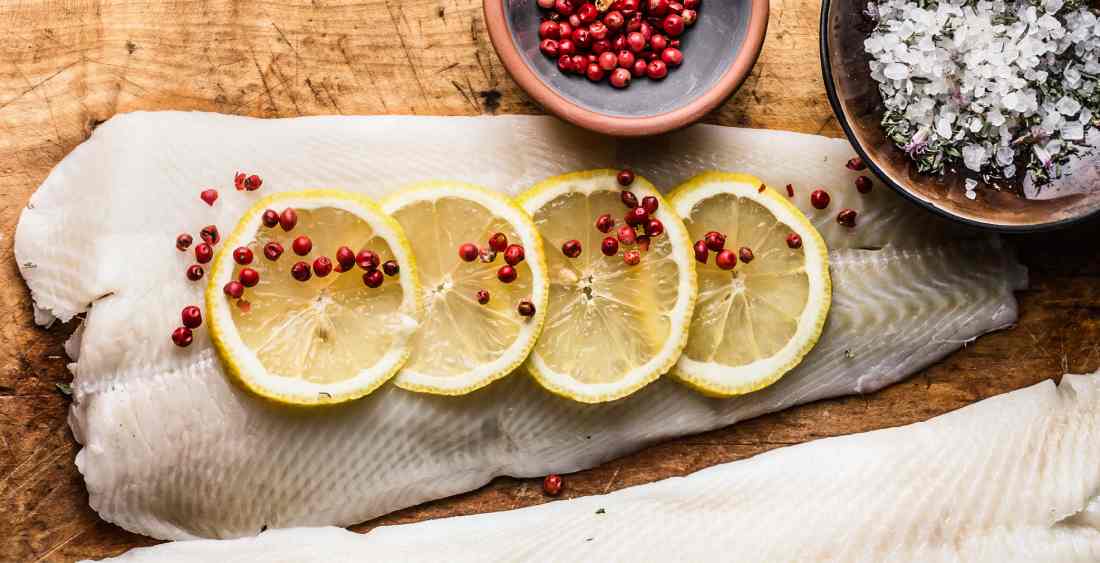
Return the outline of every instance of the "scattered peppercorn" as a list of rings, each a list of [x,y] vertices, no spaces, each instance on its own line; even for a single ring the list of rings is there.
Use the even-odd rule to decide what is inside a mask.
[[[180,347],[187,347],[193,342],[193,334],[191,329],[182,326],[176,328],[173,332],[171,336],[172,339],[175,344]]]
[[[550,474],[545,477],[543,481],[543,490],[546,495],[551,496],[557,496],[561,493],[563,486],[563,480],[561,476],[556,474]]]
[[[223,289],[224,294],[232,298],[237,299],[243,295],[244,291],[244,286],[239,282],[234,280],[226,283]]]
[[[298,219],[296,211],[292,208],[285,208],[279,216],[279,223],[284,231],[291,231],[296,226]]]
[[[701,240],[695,242],[693,248],[696,261],[700,263],[706,264],[709,256],[709,250],[705,241]]]
[[[384,274],[379,270],[375,269],[370,271],[365,272],[362,277],[365,285],[370,288],[378,288],[384,283]]]
[[[624,245],[632,245],[636,243],[637,238],[637,234],[633,227],[628,225],[621,225],[617,232],[617,238],[620,243]]]
[[[527,317],[531,317],[535,315],[536,309],[533,303],[528,300],[521,300],[517,307],[517,311],[520,316]]]
[[[613,256],[617,254],[619,249],[619,241],[614,237],[608,237],[604,238],[601,244],[601,252],[606,256]]]
[[[191,306],[184,307],[181,312],[181,320],[184,327],[192,329],[199,327],[202,323],[202,318],[201,311],[198,306],[190,305]]]
[[[274,261],[278,259],[284,251],[283,247],[280,243],[274,242],[269,242],[264,247],[264,256],[270,261]]]
[[[852,228],[856,226],[857,218],[857,211],[847,208],[840,211],[837,216],[837,221],[839,224],[848,228]]]
[[[309,264],[303,261],[298,261],[291,268],[291,276],[296,280],[302,282],[308,281],[312,276]]]
[[[211,245],[216,245],[220,240],[220,235],[216,225],[209,225],[202,228],[200,232],[200,237],[207,243]]]
[[[260,188],[262,184],[262,179],[258,176],[253,174],[244,179],[243,184],[244,189],[248,191],[254,191]]]
[[[196,261],[201,264],[209,263],[213,256],[213,249],[208,243],[201,243],[195,246],[194,250]]]
[[[479,250],[477,246],[471,243],[463,243],[458,250],[458,254],[461,260],[468,262],[472,262],[478,258],[479,254]]]
[[[204,268],[197,264],[191,264],[186,271],[187,278],[191,281],[198,281],[203,278],[204,274]]]
[[[188,234],[184,233],[177,236],[176,243],[176,247],[180,252],[185,251],[190,248],[193,242],[193,237]]]
[[[569,258],[575,258],[579,257],[582,251],[581,243],[577,240],[574,239],[564,242],[561,248],[563,254]]]
[[[380,262],[380,257],[375,252],[365,249],[357,253],[356,260],[357,265],[362,269],[366,271],[372,271],[378,269]]]
[[[259,283],[260,277],[258,272],[251,268],[245,267],[240,270],[238,274],[238,281],[246,287],[254,287]]]
[[[333,263],[327,256],[320,256],[313,261],[313,272],[319,277],[325,277],[331,273],[333,269]]]
[[[726,240],[725,234],[715,231],[710,231],[704,235],[703,241],[704,241],[708,249],[715,252],[721,251],[724,247]]]
[[[235,262],[241,265],[249,265],[253,260],[254,256],[252,251],[247,247],[241,246],[243,247],[237,247],[233,252],[233,257]]]
[[[516,269],[510,265],[504,265],[498,270],[497,275],[499,281],[506,284],[515,281],[518,275]]]
[[[514,266],[525,260],[525,252],[522,246],[515,244],[510,244],[504,252],[504,261],[510,266]]]
[[[496,252],[502,252],[508,247],[508,238],[504,233],[498,232],[489,237],[488,244],[490,249]]]
[[[732,270],[736,266],[737,258],[736,254],[732,251],[728,249],[723,249],[716,254],[715,263],[721,270]]]
[[[610,214],[602,214],[596,219],[595,226],[597,230],[603,233],[607,233],[615,226],[615,221]]]

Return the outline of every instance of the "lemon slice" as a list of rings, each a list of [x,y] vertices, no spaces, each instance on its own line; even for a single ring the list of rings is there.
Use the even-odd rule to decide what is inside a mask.
[[[386,199],[381,205],[405,228],[418,261],[426,313],[424,322],[414,337],[411,358],[394,379],[396,385],[414,391],[451,395],[469,393],[513,372],[526,359],[540,332],[546,316],[548,292],[547,269],[540,238],[529,216],[508,198],[477,187],[454,182],[432,182],[411,187]],[[497,277],[500,269],[505,266],[505,245],[523,248],[524,259],[513,266],[517,279],[506,284]],[[469,263],[459,257],[459,247],[471,243],[485,253]],[[499,252],[493,252],[489,240],[499,232],[504,237],[497,240]],[[519,312],[523,302],[533,305],[527,317]]]
[[[718,268],[716,252],[708,252],[707,264],[698,264],[699,299],[691,325],[688,345],[671,374],[708,395],[733,397],[769,386],[798,364],[817,342],[822,330],[832,300],[827,248],[821,236],[805,216],[783,196],[763,186],[762,181],[747,175],[712,172],[697,176],[672,192],[670,202],[684,219],[693,241],[701,240],[712,230],[726,235],[725,248],[738,255],[743,246],[753,253],[750,262],[738,261],[731,271]],[[787,239],[793,232],[800,241]]]
[[[244,215],[215,258],[205,297],[212,340],[229,374],[254,393],[278,402],[297,405],[337,404],[366,395],[392,377],[407,360],[420,314],[419,286],[412,252],[400,226],[365,197],[336,191],[309,191],[278,194],[261,200]],[[356,253],[365,249],[377,253],[381,262],[394,260],[399,270],[394,276],[385,276],[379,288],[365,285],[366,272],[355,265],[343,273],[337,261],[337,250],[344,245]],[[231,281],[239,280],[246,267],[258,273],[259,283],[246,289],[240,299],[227,296],[224,287]],[[280,213],[289,208],[297,213],[296,225],[288,232],[278,225],[267,227],[262,216],[268,208]],[[293,241],[301,235],[310,238],[313,248],[301,256],[293,249]],[[332,272],[322,277],[312,266],[317,258],[324,256],[333,264]],[[252,262],[244,266],[234,261],[235,248],[246,247],[252,252]],[[311,265],[309,280],[300,281],[291,275],[299,261]],[[265,245],[271,242],[281,245],[284,252],[274,261],[265,256]]]
[[[674,364],[685,345],[696,292],[695,270],[690,240],[681,219],[650,183],[639,177],[626,189],[618,185],[615,171],[601,170],[558,176],[539,183],[520,197],[520,204],[530,213],[546,245],[550,284],[549,318],[528,360],[527,369],[547,390],[580,402],[599,403],[626,397],[657,378]],[[652,216],[663,224],[664,233],[650,238],[647,251],[634,244],[621,244],[616,254],[607,257],[600,248],[603,238],[616,235],[628,209],[621,200],[621,193],[628,189],[640,203],[647,196],[655,198],[659,206]],[[617,224],[606,235],[594,226],[599,216],[609,212]],[[572,240],[580,242],[580,255],[572,258],[565,255],[563,245]],[[638,251],[640,259],[636,265],[626,263],[626,253]]]

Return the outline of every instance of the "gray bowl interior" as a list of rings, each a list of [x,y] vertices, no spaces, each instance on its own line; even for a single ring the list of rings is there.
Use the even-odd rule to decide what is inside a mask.
[[[545,56],[539,50],[538,26],[543,15],[534,0],[506,0],[504,6],[509,30],[525,62],[546,85],[580,107],[602,114],[620,117],[649,117],[664,114],[684,107],[712,88],[731,65],[747,36],[751,5],[748,0],[704,0],[697,23],[681,36],[685,62],[680,68],[672,69],[664,80],[635,79],[628,88],[617,90],[604,81],[594,84],[581,75],[561,73],[556,66],[556,60]]]

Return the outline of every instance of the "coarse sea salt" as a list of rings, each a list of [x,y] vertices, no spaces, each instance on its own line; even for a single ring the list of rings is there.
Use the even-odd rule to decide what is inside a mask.
[[[1080,0],[954,0],[934,1],[884,0],[869,4],[866,13],[876,18],[876,27],[864,42],[872,78],[877,81],[886,109],[882,122],[888,135],[916,161],[921,172],[934,173],[965,168],[972,177],[986,180],[1004,178],[1025,170],[1029,181],[1040,185],[1060,175],[1069,159],[1088,150],[1085,140],[1098,125],[1092,117],[1100,111],[1100,96],[1094,96],[1100,73],[1100,16]],[[967,182],[967,197],[973,191]]]

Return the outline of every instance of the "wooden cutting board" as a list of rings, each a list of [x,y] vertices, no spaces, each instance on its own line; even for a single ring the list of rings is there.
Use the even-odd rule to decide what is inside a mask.
[[[70,380],[62,345],[72,326],[34,327],[28,290],[20,279],[11,250],[20,209],[51,168],[104,121],[119,111],[189,109],[268,117],[326,114],[425,114],[540,113],[539,109],[508,77],[490,46],[477,0],[282,0],[278,2],[182,0],[160,3],[134,0],[6,1],[0,9],[0,304],[0,559],[13,561],[66,560],[108,556],[151,541],[100,521],[87,505],[85,489],[73,462],[77,448],[66,423],[67,399],[54,386]],[[807,440],[914,422],[1069,371],[1084,372],[1100,368],[1100,226],[1094,223],[1056,234],[1014,238],[1032,272],[1032,289],[1020,294],[1022,316],[1017,328],[984,338],[907,382],[873,395],[818,403],[735,425],[727,429],[677,440],[566,478],[566,496],[596,494],[672,476]],[[712,123],[836,135],[841,133],[826,101],[819,69],[817,39],[819,4],[814,0],[773,0],[769,34],[758,66],[736,96],[706,120]],[[536,480],[500,479],[479,491],[403,511],[357,527],[360,531],[379,525],[513,508],[545,502]]]

